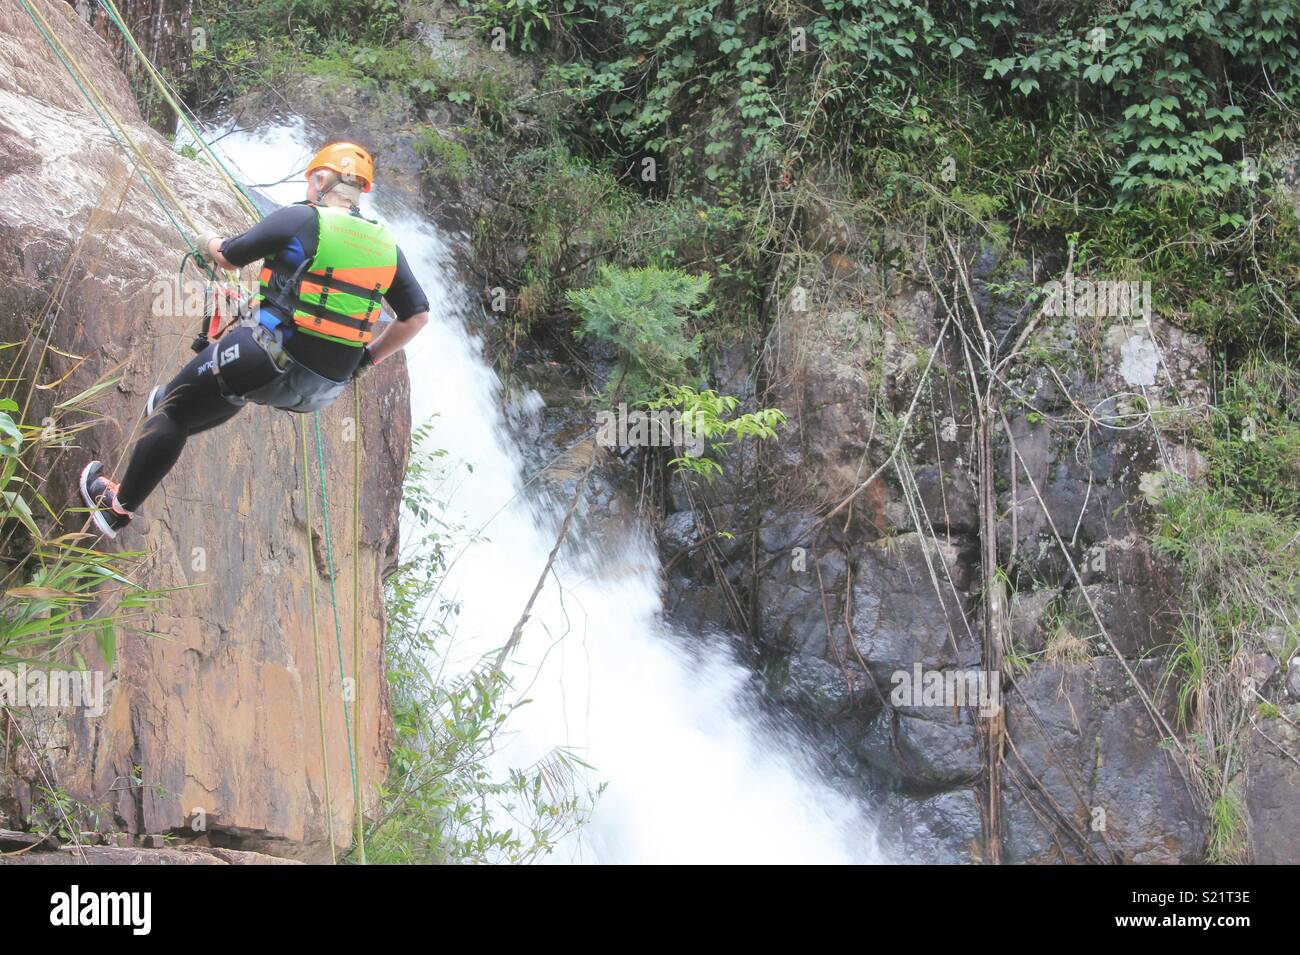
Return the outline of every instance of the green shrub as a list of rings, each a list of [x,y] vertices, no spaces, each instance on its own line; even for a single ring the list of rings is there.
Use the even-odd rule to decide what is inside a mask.
[[[44,496],[43,478],[30,468],[29,461],[48,444],[66,440],[51,423],[36,427],[17,424],[10,415],[21,411],[16,401],[0,398],[0,551],[4,557],[4,569],[0,576],[0,664],[50,662],[66,651],[82,668],[86,664],[72,640],[83,635],[93,637],[109,670],[114,666],[119,631],[161,599],[166,592],[141,588],[127,577],[142,555],[136,552],[104,552],[78,534],[51,533],[50,528],[58,528],[58,517]],[[83,392],[55,410],[75,410],[87,392]],[[98,392],[98,386],[89,390],[91,397]]]
[[[1186,184],[1202,196],[1222,196],[1235,186],[1247,185],[1248,167],[1241,163],[1248,119],[1244,106],[1274,97],[1284,107],[1295,103],[1300,91],[1300,17],[1290,0],[1135,0],[1115,6],[1083,4],[1052,33],[1021,39],[1028,48],[989,61],[984,78],[1005,77],[1013,89],[1023,94],[1074,95],[1079,106],[1108,119],[1107,135],[1123,158],[1110,181],[1127,200],[1144,190],[1174,182]]]
[[[669,385],[690,383],[699,377],[692,365],[699,355],[700,337],[691,327],[712,312],[712,305],[700,301],[709,287],[708,275],[690,275],[679,270],[651,267],[627,269],[605,265],[600,270],[598,283],[588,288],[568,291],[567,299],[580,318],[577,336],[613,344],[618,350],[621,364],[609,387],[625,401],[634,402],[657,396]]]
[[[722,473],[722,468],[716,459],[703,452],[725,453],[732,444],[749,438],[768,440],[776,437],[778,428],[786,424],[787,418],[779,409],[769,408],[736,414],[740,401],[732,395],[721,395],[712,390],[697,391],[689,386],[670,385],[665,396],[645,403],[651,411],[670,409],[680,414],[684,427],[704,444],[700,454],[680,456],[669,461],[669,465],[677,470],[710,480]]]

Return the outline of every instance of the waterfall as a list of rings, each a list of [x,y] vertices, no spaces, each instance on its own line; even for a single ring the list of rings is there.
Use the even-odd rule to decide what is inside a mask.
[[[872,831],[860,805],[824,782],[814,753],[796,735],[765,722],[747,669],[713,636],[677,632],[662,620],[657,556],[644,533],[630,527],[623,539],[594,541],[578,524],[534,608],[510,668],[514,683],[533,701],[513,713],[498,755],[508,765],[525,766],[557,746],[567,747],[592,767],[590,785],[606,784],[588,823],[558,846],[553,861],[615,863],[880,862]],[[473,305],[455,275],[448,240],[411,209],[384,199],[382,170],[366,211],[388,223],[430,298],[432,320],[408,350],[413,420],[417,426],[434,415],[431,440],[459,469],[450,512],[482,536],[457,554],[444,587],[459,602],[450,665],[463,667],[506,642],[544,567],[566,505],[535,490],[503,411],[502,387],[465,320]],[[277,183],[262,190],[282,204],[303,199],[302,170],[314,149],[300,124],[225,135],[216,146],[246,183]],[[515,408],[527,424],[541,399],[530,394]],[[380,422],[363,422],[372,435]]]

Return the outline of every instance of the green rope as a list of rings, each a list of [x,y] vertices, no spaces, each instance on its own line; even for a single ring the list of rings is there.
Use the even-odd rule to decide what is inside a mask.
[[[327,568],[335,630],[338,661],[341,674],[345,674],[344,655],[341,633],[341,624],[335,589],[335,572],[329,516],[329,504],[325,491],[326,477],[324,467],[324,455],[319,412],[313,412],[315,432],[316,453],[321,494],[324,537],[326,544]],[[354,792],[359,791],[359,781],[356,756],[352,737],[351,721],[345,700],[343,708]]]
[[[218,277],[201,255],[197,247],[169,209],[167,204],[137,160],[131,158],[131,150],[110,121],[100,109],[72,66],[64,56],[33,10],[27,0],[18,0],[51,50],[58,59],[117,145],[127,154],[134,171],[140,175],[142,181],[153,197],[156,204],[176,230],[190,250],[187,257],[192,255],[214,281]]]
[[[354,673],[358,674],[354,703],[355,711],[355,725],[360,726],[362,722],[362,685],[359,676],[362,671],[362,659],[360,637],[360,558],[361,536],[360,497],[359,490],[353,495],[352,520],[353,526],[352,585],[353,606],[352,627]],[[354,487],[358,489],[362,486],[362,452],[361,407],[359,379],[352,380],[354,435],[354,453],[353,457]],[[358,780],[354,788],[355,819],[359,860],[362,865],[367,864],[364,833],[364,809]]]
[[[334,828],[334,819],[329,767],[320,645],[317,620],[317,603],[315,593],[315,569],[314,565],[309,462],[307,448],[306,422],[301,420],[299,431],[303,485],[304,512],[307,543],[308,577],[315,665],[317,705],[322,754],[322,773],[326,807],[327,825],[331,862],[337,864]]]

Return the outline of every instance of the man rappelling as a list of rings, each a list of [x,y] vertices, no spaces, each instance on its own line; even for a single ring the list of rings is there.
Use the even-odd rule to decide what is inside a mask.
[[[351,379],[405,347],[428,321],[428,300],[386,226],[360,216],[359,195],[372,189],[374,162],[366,150],[350,142],[335,142],[325,146],[307,166],[306,201],[279,209],[241,235],[223,240],[213,235],[200,242],[201,251],[222,269],[235,269],[264,258],[258,301],[248,317],[204,348],[166,385],[153,388],[146,402],[146,423],[119,485],[108,477],[101,461],[91,461],[81,472],[80,490],[98,529],[111,539],[130,522],[134,513],[177,462],[189,437],[232,419],[248,401],[302,414],[325,408],[339,396]],[[383,301],[397,319],[374,335]]]

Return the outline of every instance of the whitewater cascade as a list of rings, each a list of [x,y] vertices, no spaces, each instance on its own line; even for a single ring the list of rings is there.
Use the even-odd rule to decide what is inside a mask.
[[[536,604],[511,665],[511,677],[532,702],[515,712],[499,754],[504,765],[527,766],[557,746],[565,746],[593,767],[590,785],[607,784],[588,823],[561,845],[552,861],[615,863],[881,862],[861,805],[825,784],[810,752],[795,735],[765,727],[747,672],[719,639],[676,632],[661,619],[657,556],[644,535],[630,531],[622,541],[589,541],[577,526]],[[474,306],[455,274],[448,240],[412,210],[383,197],[382,176],[364,211],[387,222],[430,298],[431,322],[408,350],[413,424],[417,427],[435,415],[431,439],[457,471],[450,515],[482,536],[456,555],[444,589],[460,604],[449,666],[467,666],[507,641],[555,542],[563,507],[530,487],[502,408],[502,386],[465,323]],[[225,132],[216,148],[246,183],[277,183],[261,190],[280,204],[303,199],[302,170],[315,149],[299,123],[247,132]],[[542,400],[532,393],[512,409],[527,422]],[[383,423],[364,422],[371,434]]]

